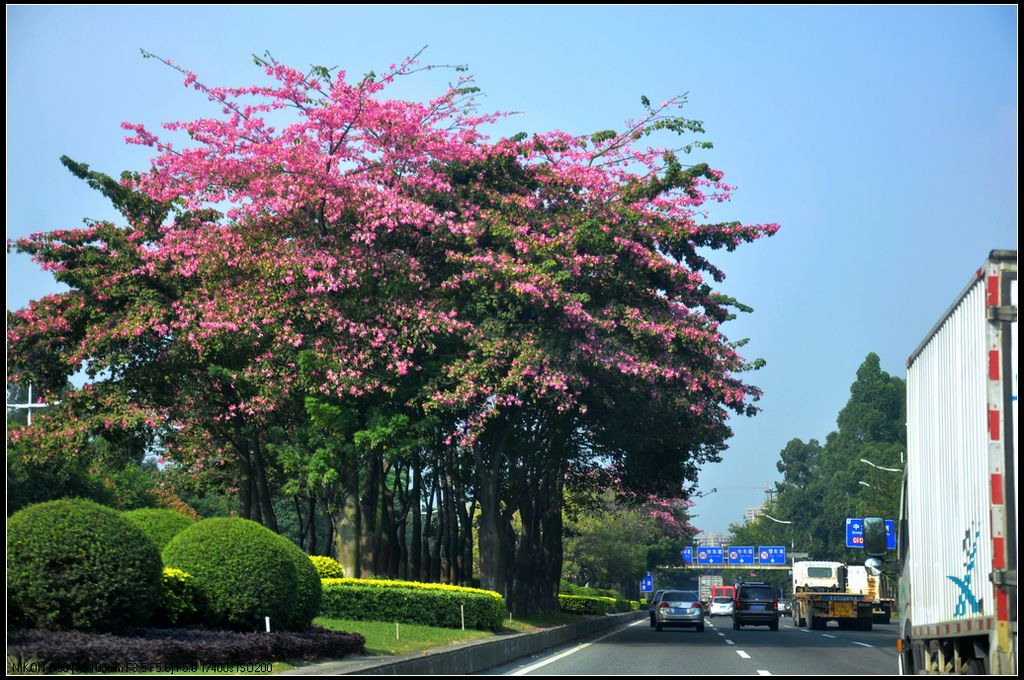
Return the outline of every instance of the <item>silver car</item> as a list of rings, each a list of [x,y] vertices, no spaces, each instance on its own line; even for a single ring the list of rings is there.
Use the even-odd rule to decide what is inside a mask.
[[[655,611],[656,619],[656,630],[660,632],[667,626],[695,627],[699,633],[704,631],[704,610],[697,593],[692,591],[665,591]]]

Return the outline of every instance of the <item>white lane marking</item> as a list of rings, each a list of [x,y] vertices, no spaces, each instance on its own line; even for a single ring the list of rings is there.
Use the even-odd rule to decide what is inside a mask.
[[[832,639],[836,639],[836,636],[831,635],[827,634],[822,634],[822,636],[828,638]]]
[[[735,645],[735,642],[731,640],[727,639],[726,638],[725,643],[731,645]]]
[[[870,644],[860,642],[856,641],[851,641],[853,644],[861,646],[868,648],[874,648],[874,646]]]
[[[757,670],[758,675],[765,676],[770,676],[771,674],[769,671],[765,670]]]
[[[641,618],[640,620],[618,629],[596,639],[573,648],[559,654],[516,671],[510,674],[517,676],[526,674],[550,664],[586,648],[609,637],[624,631],[625,628],[636,626],[649,621]]]
[[[750,659],[751,657],[745,651],[741,650],[736,650],[738,655],[742,658],[745,659]]]
[[[725,637],[725,633],[721,632],[722,631],[717,631],[717,635],[721,637]]]

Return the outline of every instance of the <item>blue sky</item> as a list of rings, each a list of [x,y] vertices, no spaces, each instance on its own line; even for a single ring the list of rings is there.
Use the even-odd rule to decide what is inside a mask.
[[[268,51],[285,64],[340,66],[355,75],[381,69],[429,44],[423,62],[468,65],[485,94],[484,109],[523,112],[495,127],[495,135],[560,129],[582,134],[615,127],[638,113],[641,94],[656,102],[688,92],[687,116],[702,120],[715,148],[701,156],[739,188],[731,204],[716,208],[712,218],[781,223],[779,235],[714,259],[729,275],[722,288],[756,310],[725,328],[731,338],[751,337],[745,356],[766,358],[767,366],[749,380],[764,389],[763,414],[734,423],[736,434],[723,462],[703,470],[699,486],[719,491],[698,501],[695,524],[704,530],[726,530],[777,478],[778,453],[793,437],[825,439],[846,399],[857,368],[869,352],[879,353],[884,370],[905,377],[905,360],[993,248],[1017,248],[1017,7],[852,7],[303,7],[7,7],[7,238],[81,224],[81,218],[116,218],[102,198],[64,170],[58,160],[62,153],[110,174],[148,168],[149,151],[123,144],[122,121],[158,123],[214,113],[204,98],[182,86],[179,74],[139,55],[139,47],[169,58],[214,84],[246,85],[260,78],[250,56]],[[7,255],[7,308],[16,309],[58,288],[24,256]],[[404,97],[423,99],[437,93],[449,76],[432,73],[405,86]]]

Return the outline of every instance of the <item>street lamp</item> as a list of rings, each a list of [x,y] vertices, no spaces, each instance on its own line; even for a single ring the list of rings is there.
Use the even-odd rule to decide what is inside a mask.
[[[860,461],[868,465],[877,469],[893,473],[897,473],[902,474],[904,470],[898,469],[890,468],[877,465],[867,459],[861,458]]]
[[[781,524],[788,525],[792,525],[796,523],[792,521],[779,520],[773,517],[762,512],[762,516],[774,522]],[[795,539],[791,531],[791,554],[795,549]]]

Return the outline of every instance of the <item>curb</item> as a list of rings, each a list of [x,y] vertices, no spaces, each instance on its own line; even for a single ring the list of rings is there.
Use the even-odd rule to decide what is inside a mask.
[[[418,653],[392,657],[366,657],[304,666],[283,672],[279,675],[330,675],[353,674],[388,675],[466,675],[504,664],[580,638],[648,616],[646,610],[591,619],[531,633],[518,633],[487,640],[459,644]]]

